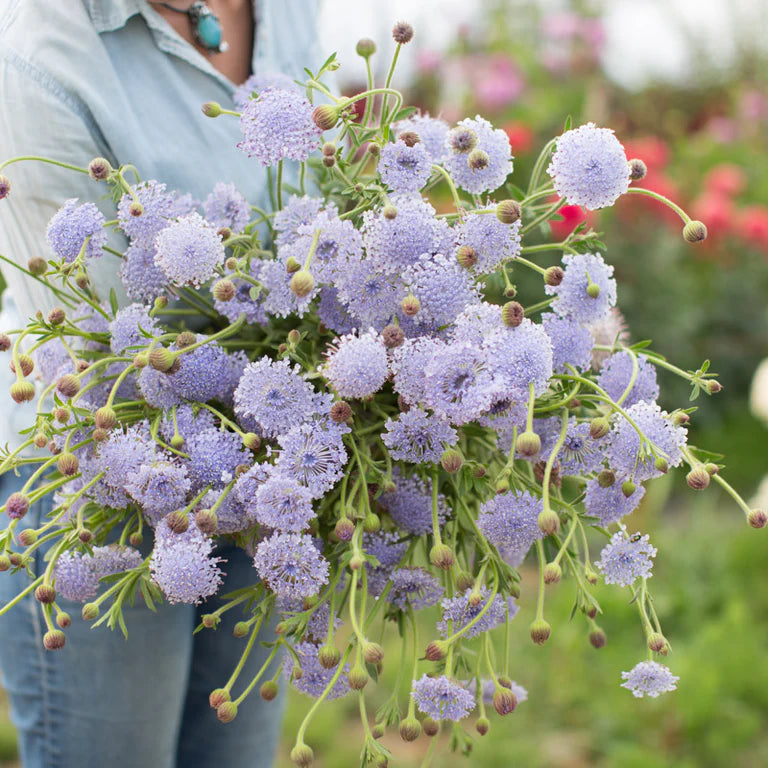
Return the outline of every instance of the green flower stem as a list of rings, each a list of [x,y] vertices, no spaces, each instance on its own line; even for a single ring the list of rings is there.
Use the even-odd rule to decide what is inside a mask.
[[[536,543],[536,548],[539,567],[539,581],[537,602],[536,617],[537,620],[544,620],[544,604],[545,592],[544,571],[546,560],[542,540],[537,538]]]
[[[558,138],[553,138],[542,149],[537,159],[531,174],[527,195],[530,196],[534,191],[539,183],[539,179],[544,169],[545,164],[549,158],[549,154],[556,144]]]
[[[371,57],[366,55],[365,59],[367,88],[370,92],[374,87],[374,81],[371,63]],[[362,127],[367,127],[369,124],[373,109],[373,99],[366,99],[366,106],[362,122]]]
[[[484,659],[486,667],[494,683],[495,688],[498,690],[501,686],[499,682],[492,663],[490,655],[490,640],[489,633],[485,632],[483,636],[482,647],[482,655]],[[482,688],[481,678],[479,676],[476,680],[476,685],[480,688]]]
[[[238,706],[244,701],[264,674],[282,646],[282,638],[281,641],[276,642],[270,654],[260,669],[237,699],[235,699],[233,703]]]
[[[735,501],[745,514],[748,517],[752,510],[736,490],[718,473],[711,476],[733,499]]]
[[[521,256],[517,256],[514,260],[515,263],[520,263],[537,272],[543,276],[546,275],[546,270],[538,265]]]
[[[431,169],[438,171],[441,174],[448,185],[457,211],[461,214],[464,210],[462,203],[455,185],[448,172],[441,166],[434,164]]]
[[[528,306],[524,311],[524,315],[528,317],[550,306],[554,302],[555,296],[544,300],[535,304]]]
[[[231,336],[237,333],[246,322],[247,313],[241,313],[236,320],[225,328],[211,335],[207,336],[201,340],[177,350],[173,354],[175,358],[193,351],[205,345]]]
[[[685,224],[689,223],[691,220],[690,216],[680,207],[664,196],[648,189],[637,187],[631,187],[627,190],[627,194],[638,194],[650,197],[664,204],[677,214]]]
[[[432,492],[432,500],[431,509],[434,544],[437,546],[442,544],[439,520],[438,511],[438,487],[439,483],[438,476],[438,471],[436,467],[433,471],[431,484]]]
[[[620,397],[616,400],[617,405],[622,405],[631,392],[636,382],[639,371],[638,359],[636,353],[630,349],[625,350],[631,355],[632,365],[632,372],[628,384]]]
[[[34,444],[34,438],[30,438],[24,442],[6,457],[0,464],[0,475],[4,474],[9,469],[14,465],[13,459],[27,448]]]
[[[359,626],[355,605],[358,582],[359,574],[359,570],[352,570],[351,586],[349,594],[349,613],[353,631],[358,642],[358,647],[363,645],[367,641]]]
[[[0,172],[6,167],[14,163],[24,161],[34,161],[41,162],[79,172],[88,175],[89,173],[88,168],[84,168],[42,156],[27,155],[23,156],[18,156],[0,163]]]
[[[395,48],[390,66],[385,83],[385,89],[389,90],[391,85],[402,44],[398,43]],[[384,126],[386,123],[388,94],[386,92],[382,103],[380,125]],[[402,104],[402,98],[400,95],[401,102]],[[399,109],[399,104],[397,108]]]
[[[549,512],[551,508],[550,503],[550,479],[554,463],[565,441],[567,433],[569,417],[567,410],[563,410],[561,421],[561,428],[559,436],[555,444],[550,453],[546,463],[542,483],[542,499],[544,512]]]
[[[408,616],[412,630],[413,654],[413,659],[411,679],[413,682],[417,679],[419,660],[419,654],[420,648],[419,641],[418,624],[413,606],[408,602]],[[413,697],[409,695],[408,714],[408,718],[415,718],[415,701]],[[405,638],[403,638],[403,646],[405,649]]]
[[[282,158],[278,163],[277,167],[276,190],[277,211],[282,210],[283,204],[283,195],[282,191],[283,181],[283,166],[284,162]]]
[[[483,607],[474,618],[463,627],[446,638],[445,642],[448,646],[452,646],[458,640],[463,636],[474,626],[479,622],[488,611],[498,591],[499,583],[499,575],[497,570],[495,564],[491,564],[494,571],[492,585],[489,594]],[[537,543],[541,543],[539,539]]]
[[[522,247],[520,252],[529,254],[552,251],[554,250],[558,251],[563,250],[568,243],[564,241],[557,243],[548,243]]]
[[[559,199],[538,216],[521,228],[520,234],[523,235],[532,230],[540,224],[548,220],[562,207],[567,203],[564,199]]]
[[[24,599],[28,595],[34,591],[43,581],[43,575],[39,576],[33,581],[13,599],[0,608],[0,617]]]

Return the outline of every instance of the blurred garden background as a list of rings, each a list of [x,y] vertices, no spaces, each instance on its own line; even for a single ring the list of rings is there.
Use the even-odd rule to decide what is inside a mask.
[[[694,370],[708,357],[725,390],[717,396],[699,398],[690,433],[692,443],[723,454],[728,480],[752,499],[768,469],[768,381],[750,391],[756,369],[768,353],[768,42],[768,5],[761,1],[700,0],[696,2],[527,2],[508,0],[421,3],[414,15],[402,4],[367,4],[344,17],[349,2],[328,2],[324,15],[325,47],[341,51],[340,81],[350,95],[363,86],[363,65],[353,54],[355,39],[364,35],[381,40],[397,12],[416,26],[415,42],[404,52],[407,101],[451,121],[479,113],[509,134],[519,178],[526,179],[539,151],[571,115],[574,126],[590,121],[615,130],[629,156],[643,159],[649,171],[642,185],[674,199],[709,228],[708,241],[693,247],[682,240],[680,219],[653,200],[629,196],[585,221],[604,236],[607,260],[616,267],[620,306],[634,341],[653,338],[655,350]],[[538,768],[768,766],[768,592],[762,589],[768,545],[765,533],[749,529],[740,510],[716,485],[701,493],[688,490],[681,472],[655,484],[629,522],[631,529],[649,533],[659,550],[652,584],[657,610],[672,648],[666,663],[680,677],[679,690],[658,700],[636,699],[619,686],[621,674],[645,656],[638,615],[622,590],[597,587],[608,645],[597,651],[588,642],[588,626],[578,614],[569,622],[574,590],[568,577],[547,592],[547,616],[554,628],[545,647],[533,646],[527,633],[535,596],[533,569],[524,576],[520,615],[513,625],[513,676],[530,694],[510,718],[491,717],[491,733],[481,738],[467,727],[473,743],[469,765]],[[322,768],[358,766],[359,723],[355,699],[326,705],[307,733]],[[688,384],[660,370],[663,406],[670,409],[688,406]],[[291,695],[279,765],[287,768],[290,740],[306,710],[307,700]],[[428,745],[424,736],[412,745],[390,739],[399,767],[417,768]],[[534,236],[539,242],[563,238],[586,218],[581,209],[566,206],[562,223]],[[15,766],[15,738],[0,701],[0,766]],[[448,734],[433,765],[450,768],[464,763],[450,752]],[[371,29],[356,23],[355,12],[376,22]],[[378,60],[380,74],[388,63],[386,44]],[[545,267],[559,258],[552,252],[538,260]],[[523,291],[529,275],[514,275]],[[760,506],[768,506],[766,485]],[[395,663],[384,674],[395,676]]]

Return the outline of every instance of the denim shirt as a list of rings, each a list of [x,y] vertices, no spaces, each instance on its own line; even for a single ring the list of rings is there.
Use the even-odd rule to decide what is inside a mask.
[[[209,61],[182,37],[144,0],[3,0],[0,28],[0,160],[21,155],[42,155],[83,167],[95,156],[104,156],[114,165],[133,162],[144,179],[155,178],[202,201],[217,181],[232,182],[253,203],[263,205],[267,198],[265,169],[235,147],[240,135],[236,117],[206,118],[199,109],[204,101],[216,101],[232,109],[235,84],[215,69]],[[104,197],[105,189],[85,175],[37,162],[12,164],[4,172],[11,180],[11,194],[0,202],[0,254],[24,266],[33,255],[52,256],[44,236],[47,223],[66,198],[96,202],[111,220],[115,210]],[[254,0],[255,31],[252,72],[281,72],[300,79],[303,67],[318,69],[323,59],[317,43],[317,0]],[[1,267],[6,282],[0,330],[23,327],[24,319],[55,305],[52,294],[43,286],[8,265]],[[15,406],[6,393],[13,380],[4,361],[0,366],[0,397],[8,398],[0,408],[0,444],[18,445],[17,430],[30,424],[35,405]],[[88,268],[95,288],[104,299],[112,286],[124,300],[117,276],[119,259],[106,253]]]

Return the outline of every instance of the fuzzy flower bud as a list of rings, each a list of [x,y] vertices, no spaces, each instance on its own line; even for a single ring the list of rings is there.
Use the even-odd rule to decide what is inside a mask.
[[[442,660],[447,655],[448,645],[445,641],[437,640],[438,641],[433,641],[428,644],[425,650],[425,658],[428,660],[433,662]]]
[[[338,424],[345,423],[351,418],[353,414],[351,406],[345,401],[341,400],[334,403],[330,410],[330,416],[333,421]]]
[[[82,608],[81,613],[83,620],[88,621],[94,620],[98,617],[99,613],[99,608],[97,604],[93,603],[85,603]]]
[[[362,38],[357,42],[356,49],[356,53],[360,56],[367,59],[376,52],[376,45],[374,41],[369,38]]]
[[[215,118],[221,115],[222,111],[220,104],[211,101],[203,104],[201,109],[204,115],[211,118]]]
[[[546,535],[551,535],[557,533],[560,527],[560,521],[557,514],[552,509],[543,511],[538,515],[537,522],[539,529]]]
[[[545,619],[535,619],[530,626],[530,633],[532,641],[537,644],[542,645],[549,639],[551,632],[551,626]]]
[[[237,705],[231,701],[225,701],[216,709],[218,719],[223,723],[228,723],[233,721],[237,715],[238,709]]]
[[[523,456],[528,457],[535,456],[541,449],[541,439],[535,432],[527,430],[518,435],[516,446],[516,450]]]
[[[748,522],[751,527],[758,529],[765,527],[766,523],[768,523],[768,513],[759,509],[752,509],[748,516]]]
[[[175,357],[171,351],[164,347],[156,347],[151,352],[149,356],[149,363],[152,368],[161,372],[166,372],[170,370],[175,360]]]
[[[311,748],[305,744],[301,743],[294,746],[290,753],[290,757],[291,761],[301,768],[308,768],[313,763],[314,754]]]
[[[453,566],[455,559],[452,549],[447,544],[436,544],[430,551],[430,561],[432,565],[443,570],[448,570]]]
[[[4,175],[0,174],[0,200],[3,199],[9,195],[11,187],[10,180]]]
[[[710,475],[703,466],[697,466],[690,470],[686,476],[686,481],[689,487],[695,490],[704,490],[710,485]]]
[[[268,701],[273,701],[277,697],[279,690],[278,684],[275,681],[272,680],[264,682],[260,688],[260,695],[263,700]]]
[[[653,632],[648,637],[648,646],[650,650],[663,655],[667,655],[668,649],[668,644],[665,637],[661,633]]]
[[[21,380],[14,382],[10,389],[10,393],[13,400],[19,404],[24,402],[31,401],[35,395],[35,387],[30,381]]]
[[[212,292],[214,297],[217,301],[226,302],[231,301],[235,294],[235,284],[230,280],[225,278],[216,282],[213,287]]]
[[[381,335],[382,342],[387,349],[393,349],[402,346],[405,339],[405,335],[399,325],[388,325],[383,328]]]
[[[66,314],[64,310],[59,307],[54,307],[48,314],[47,319],[48,323],[54,326],[57,326],[62,324],[66,318]]]
[[[487,734],[490,728],[490,722],[487,717],[480,717],[475,724],[475,728],[479,735],[483,736]]]
[[[647,173],[647,167],[644,161],[638,158],[634,158],[629,161],[629,180],[636,181],[643,179]]]
[[[463,464],[463,459],[460,453],[454,449],[448,449],[442,454],[440,462],[443,469],[450,474],[454,474],[460,470]]]
[[[348,674],[348,681],[349,687],[353,690],[360,691],[366,686],[370,679],[368,674],[363,667],[359,665],[355,665]]]
[[[384,650],[378,643],[368,642],[363,645],[362,650],[365,661],[369,664],[375,665],[380,663],[384,656]]]
[[[691,220],[683,227],[683,238],[690,243],[695,243],[704,241],[707,236],[707,228],[701,221]]]
[[[478,260],[478,254],[476,249],[469,245],[462,245],[456,252],[457,261],[463,268],[468,269],[475,265]]]
[[[61,629],[67,629],[71,624],[71,616],[67,613],[62,611],[56,615],[56,622],[57,626]]]
[[[307,269],[301,269],[292,276],[290,283],[290,289],[297,297],[302,298],[310,294],[314,287],[315,283],[313,276]]]
[[[627,480],[623,482],[621,487],[623,495],[627,498],[633,495],[636,489],[636,484],[631,480]]]
[[[325,669],[332,669],[339,663],[340,657],[340,652],[334,645],[326,643],[318,650],[318,660],[321,666]]]
[[[610,429],[610,424],[607,418],[603,417],[596,417],[590,422],[589,429],[590,437],[596,440],[607,435]]]
[[[336,125],[339,119],[339,109],[329,104],[323,104],[316,107],[312,114],[312,118],[316,126],[323,131],[328,131],[333,129]]]
[[[59,630],[48,630],[43,637],[43,642],[45,649],[51,651],[60,649],[65,646],[66,638],[63,632]]]
[[[57,468],[62,475],[69,476],[73,476],[78,472],[79,466],[79,460],[72,452],[62,452],[57,461]]]
[[[350,541],[354,533],[355,527],[354,523],[345,516],[337,521],[334,530],[336,537],[341,541]]]
[[[507,199],[501,202],[497,205],[496,212],[496,216],[502,223],[510,225],[519,220],[521,216],[521,207],[519,202]]]
[[[415,741],[422,734],[422,727],[418,720],[414,717],[407,717],[401,721],[399,728],[399,732],[402,739],[407,742]]]
[[[96,157],[89,162],[88,169],[89,176],[96,181],[103,181],[107,179],[112,171],[112,167],[108,160],[102,157]]]
[[[402,300],[401,305],[402,310],[406,316],[411,317],[415,316],[421,308],[421,304],[418,298],[410,294]]]
[[[50,584],[40,584],[35,591],[35,599],[42,604],[52,604],[56,599],[56,590]]]
[[[219,688],[212,691],[209,696],[209,703],[212,709],[216,709],[224,703],[231,700],[230,692],[222,688]]]
[[[474,172],[482,170],[488,167],[490,160],[488,153],[481,149],[475,148],[468,154],[467,163],[470,169]]]
[[[400,21],[394,25],[392,32],[392,38],[399,44],[405,44],[411,41],[414,35],[414,31],[411,25],[406,22]]]
[[[20,492],[16,492],[10,495],[6,502],[5,507],[7,515],[12,519],[21,519],[28,512],[30,505],[29,497],[25,494]]]
[[[30,273],[37,276],[43,275],[48,270],[48,265],[44,258],[37,256],[29,259],[27,266]]]
[[[216,513],[210,509],[201,509],[196,512],[194,518],[195,523],[200,532],[206,535],[212,535],[216,532],[218,521]]]
[[[430,717],[426,717],[422,722],[422,727],[425,734],[430,737],[436,736],[440,729],[439,723]]]
[[[561,284],[565,273],[561,266],[553,266],[546,269],[544,277],[546,285],[553,286],[557,286]]]
[[[171,531],[177,534],[185,533],[189,526],[189,520],[186,514],[180,511],[176,511],[166,515],[165,520]]]
[[[517,698],[511,690],[505,689],[497,689],[493,696],[493,706],[498,714],[503,716],[512,713],[517,705]]]
[[[505,325],[512,328],[520,326],[524,318],[524,308],[518,301],[511,301],[504,304],[502,311],[502,319]]]
[[[607,641],[607,637],[604,631],[601,628],[597,628],[590,633],[589,638],[591,644],[594,648],[599,649],[605,646]]]
[[[544,569],[544,582],[547,584],[553,584],[559,582],[562,576],[562,570],[559,564],[552,562],[546,565]]]

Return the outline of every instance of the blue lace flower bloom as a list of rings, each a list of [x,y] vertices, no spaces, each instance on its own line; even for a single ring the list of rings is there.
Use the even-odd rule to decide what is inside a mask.
[[[279,72],[254,73],[243,83],[238,86],[233,95],[233,99],[238,110],[243,110],[254,96],[258,96],[261,92],[268,88],[299,92],[301,92],[301,88],[289,75]]]
[[[645,488],[641,485],[637,485],[633,493],[628,497],[623,493],[622,486],[623,480],[618,478],[611,486],[601,487],[596,479],[589,480],[586,485],[585,508],[588,515],[599,518],[600,524],[605,527],[612,523],[617,522],[622,518],[634,511],[640,503],[645,493]]]
[[[275,240],[278,252],[285,246],[289,244],[299,236],[299,231],[302,226],[311,223],[324,207],[323,199],[306,196],[299,197],[292,195],[282,209],[276,212],[273,221],[273,228],[277,234]],[[335,213],[335,208],[331,205],[327,210]]]
[[[491,335],[494,331],[505,327],[502,319],[501,306],[481,301],[468,306],[456,317],[451,332],[451,340],[462,343],[466,342],[476,346],[481,346],[486,338]]]
[[[177,371],[168,375],[168,381],[172,389],[182,398],[200,402],[222,397],[227,385],[228,356],[224,349],[216,342],[207,342],[188,352],[182,352],[178,358],[180,365]],[[196,337],[197,342],[205,341],[207,337],[199,333]],[[176,351],[178,349],[175,345],[171,348]]]
[[[402,568],[395,571],[391,577],[393,584],[387,595],[387,601],[393,604],[402,610],[406,610],[409,605],[416,611],[437,604],[440,600],[444,591],[438,580],[424,569],[420,568]]]
[[[392,478],[395,484],[395,490],[381,495],[379,502],[385,508],[396,525],[411,534],[419,536],[432,531],[432,492],[428,484],[416,475],[408,476],[403,475],[399,468],[395,467],[392,474]],[[441,528],[451,514],[444,495],[438,494],[438,522]]]
[[[240,436],[233,432],[226,431],[214,427],[199,431],[186,439],[184,448],[189,457],[187,468],[194,490],[198,491],[208,485],[218,488],[234,479],[236,467],[241,464],[250,464],[250,455],[243,447]]]
[[[400,304],[405,295],[405,289],[400,275],[382,273],[377,269],[373,261],[367,258],[355,261],[350,260],[344,272],[339,275],[336,281],[339,299],[346,305],[347,310],[356,320],[356,324],[363,328],[373,328],[379,331],[395,317],[400,310]]]
[[[182,403],[182,399],[173,388],[169,376],[149,366],[145,366],[141,371],[138,378],[138,384],[141,394],[148,404],[157,408],[167,409]]]
[[[605,317],[616,304],[616,282],[613,276],[613,267],[605,263],[600,254],[567,254],[562,258],[565,266],[562,282],[556,286],[545,285],[545,293],[556,296],[551,308],[558,314],[580,323],[592,323]],[[592,297],[588,292],[588,287],[593,284],[597,286],[598,294]]]
[[[590,434],[590,424],[586,422],[578,423],[575,418],[571,418],[568,425],[565,439],[557,456],[557,461],[560,465],[560,475],[565,476],[583,476],[599,470],[604,460],[604,455],[600,449],[605,442],[605,438],[593,439]],[[548,445],[545,449],[544,445],[539,454],[540,460],[546,461],[549,457],[553,446]]]
[[[155,542],[149,565],[153,581],[160,587],[169,603],[198,604],[218,591],[223,575],[218,565],[223,560],[211,556],[214,545],[213,541],[201,533],[192,519],[187,530],[179,534],[172,532],[164,520],[155,528]]]
[[[446,138],[446,154],[444,158],[444,165],[457,186],[473,194],[493,191],[502,186],[513,169],[511,149],[508,136],[502,129],[495,129],[489,122],[478,115],[475,119],[463,119]],[[454,149],[452,138],[456,132],[471,132],[477,141],[471,152],[459,152]],[[475,151],[483,152],[487,157],[487,164],[482,168],[471,168],[469,159]]]
[[[125,485],[126,490],[141,507],[144,515],[151,524],[155,525],[166,515],[183,507],[187,499],[187,495],[191,488],[191,483],[184,466],[162,459],[149,464],[143,464],[137,471],[130,474]]]
[[[321,131],[313,121],[311,104],[299,91],[265,88],[256,99],[249,100],[243,109],[239,122],[243,138],[237,145],[248,157],[256,157],[264,166],[275,166],[280,160],[288,159],[303,163],[318,146]]]
[[[426,114],[415,114],[392,125],[394,136],[399,138],[401,134],[407,131],[416,133],[427,151],[431,163],[440,165],[446,153],[445,142],[449,129],[448,123],[440,118],[433,118]]]
[[[350,334],[335,340],[329,347],[327,363],[321,369],[328,382],[342,398],[361,398],[372,395],[382,387],[388,376],[388,363],[386,349],[377,333],[369,331],[359,336]]]
[[[257,546],[254,558],[254,566],[267,587],[280,597],[297,598],[306,598],[317,594],[324,585],[328,583],[328,563],[317,549],[311,536],[292,533],[275,532],[270,538],[264,540]]]
[[[250,220],[250,206],[246,198],[238,191],[233,183],[225,183],[220,181],[216,183],[212,191],[202,205],[206,220],[218,228],[228,228],[234,233],[241,233]]]
[[[543,536],[538,526],[538,516],[543,510],[542,500],[527,491],[514,491],[497,495],[481,505],[477,522],[480,529],[492,544],[525,554],[535,541]]]
[[[391,458],[414,463],[438,463],[445,449],[458,443],[458,433],[441,417],[429,414],[417,407],[399,415],[397,420],[388,419],[385,424],[386,431],[382,436],[382,440],[389,451]]]
[[[649,455],[640,455],[641,444],[640,437],[634,426],[618,413],[614,418],[614,425],[606,440],[605,450],[609,466],[622,476],[631,476],[637,481],[643,481],[664,474],[654,466],[654,458]],[[671,467],[679,466],[683,461],[682,448],[687,442],[687,430],[683,427],[675,425],[667,414],[655,403],[641,401],[626,409],[628,415]]]
[[[439,632],[445,637],[462,629],[476,619],[485,608],[489,598],[489,590],[484,586],[480,586],[481,599],[474,603],[473,588],[468,588],[464,593],[451,598],[445,598],[441,601],[442,619],[437,626]],[[489,607],[482,616],[466,633],[466,638],[471,638],[500,626],[505,621],[508,609],[511,619],[517,613],[518,607],[510,597],[508,603],[501,595],[495,594]],[[453,622],[449,631],[448,621]]]
[[[555,189],[570,205],[580,205],[592,210],[612,205],[619,196],[628,191],[630,169],[623,147],[610,129],[598,128],[592,122],[568,131],[557,139],[556,148],[547,171],[553,178]]]
[[[425,392],[424,371],[428,363],[437,350],[442,348],[442,342],[428,337],[407,338],[402,345],[391,352],[390,367],[394,381],[394,389],[408,405],[418,405],[425,401]]]
[[[151,342],[151,338],[158,330],[157,321],[149,315],[149,308],[143,304],[134,303],[119,310],[109,325],[110,341],[110,348],[114,354],[134,354],[141,348],[147,346]],[[152,335],[148,338],[144,333]]]
[[[471,271],[480,274],[492,273],[501,264],[519,256],[521,245],[520,229],[521,225],[520,219],[511,225],[501,222],[494,213],[487,214],[470,212],[455,229],[457,236],[457,247],[470,247],[476,252],[477,260]]]
[[[284,317],[294,314],[302,317],[317,294],[319,289],[317,282],[310,293],[306,296],[301,298],[297,297],[290,288],[291,274],[287,272],[286,265],[280,260],[268,260],[260,263],[260,271],[259,278],[267,293],[263,300],[263,308],[266,314]]]
[[[198,287],[209,280],[215,273],[216,268],[224,262],[225,251],[222,241],[215,228],[196,213],[191,213],[170,224],[159,233],[155,240],[155,263],[162,270],[173,285],[182,286],[189,285]]]
[[[85,258],[99,258],[102,254],[102,246],[106,245],[107,239],[105,226],[106,220],[104,216],[94,204],[89,202],[77,206],[77,197],[66,201],[49,222],[46,235],[49,244],[58,259],[66,263],[73,263],[82,251]]]
[[[410,147],[404,142],[399,140],[393,143],[387,143],[381,150],[378,168],[383,183],[396,193],[416,193],[425,185],[431,174],[432,162],[429,153],[424,144],[419,142]]]
[[[316,516],[312,506],[312,497],[309,491],[293,479],[275,473],[258,486],[255,499],[255,513],[257,521],[262,525],[275,530],[291,532],[302,532],[307,528],[311,519]]]
[[[99,587],[99,581],[102,577],[123,572],[138,567],[142,561],[142,555],[132,547],[111,545],[92,548],[92,555],[71,551],[64,552],[56,562],[54,570],[54,584],[58,594],[66,599],[84,603],[97,595]]]
[[[176,215],[175,195],[168,191],[165,184],[154,180],[148,180],[137,185],[134,190],[143,210],[140,215],[134,216],[131,212],[131,207],[134,202],[133,196],[125,193],[118,204],[117,216],[120,227],[127,236],[136,244],[150,250],[156,235],[169,224],[171,219]]]
[[[299,658],[302,673],[300,677],[292,680],[292,685],[300,692],[313,698],[318,698],[322,695],[337,671],[338,664],[328,669],[322,666],[318,658],[318,646],[309,642],[302,642],[294,644],[293,648]],[[347,681],[348,664],[344,670],[323,700],[335,700],[348,694],[351,690]],[[286,676],[290,677],[295,663],[292,654],[286,654],[284,669]]]
[[[618,401],[625,391],[630,382],[633,372],[633,355],[626,351],[619,351],[606,360],[597,379],[597,383],[607,392],[614,401]],[[649,362],[645,355],[637,355],[637,373],[633,386],[622,404],[625,409],[641,401],[655,402],[659,394],[659,388],[657,380],[655,366]]]
[[[600,560],[595,563],[599,571],[603,574],[606,584],[617,584],[621,586],[631,586],[637,578],[650,578],[652,574],[653,560],[658,551],[650,544],[648,535],[635,534],[631,537],[627,535],[626,527],[622,525],[619,531],[613,534],[609,542],[602,550]]]
[[[475,704],[474,696],[460,683],[452,680],[445,676],[435,677],[428,677],[425,673],[420,680],[414,681],[411,695],[416,703],[419,711],[437,721],[446,720],[458,721],[469,715],[474,708]]]
[[[634,697],[641,698],[645,696],[655,698],[664,693],[676,690],[676,684],[679,680],[679,676],[672,675],[671,671],[666,666],[654,661],[645,661],[638,663],[630,672],[622,672],[622,678],[625,682],[621,686],[631,691]]]
[[[120,265],[119,276],[129,298],[135,302],[151,303],[154,299],[167,293],[169,283],[166,274],[155,264],[155,250],[153,244],[145,245],[134,242],[126,250]]]
[[[578,370],[587,370],[591,365],[594,340],[592,335],[587,327],[567,317],[562,317],[554,313],[549,312],[542,315],[542,324],[551,341],[553,352],[553,372],[558,373],[566,373],[566,365],[571,365]]]

